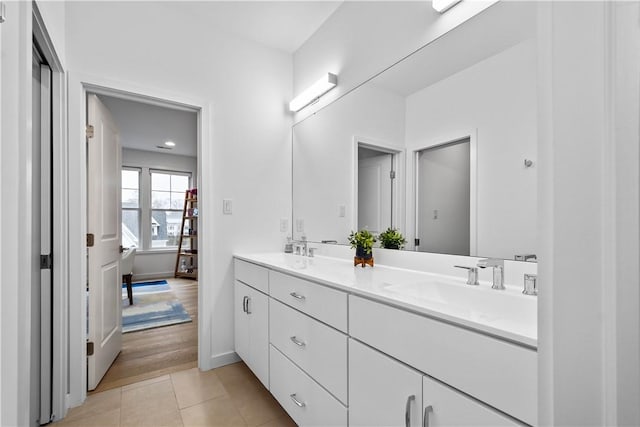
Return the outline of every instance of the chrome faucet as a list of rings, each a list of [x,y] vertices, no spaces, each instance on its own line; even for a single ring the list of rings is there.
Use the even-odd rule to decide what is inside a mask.
[[[478,274],[478,270],[476,267],[472,267],[456,265],[453,267],[465,269],[468,271],[468,276],[466,284],[471,285],[479,285],[478,281],[477,280]]]
[[[477,266],[484,269],[484,268],[491,267],[493,268],[493,280],[492,289],[503,290],[505,289],[504,282],[504,260],[496,258],[488,258],[479,260]]]
[[[307,239],[305,235],[303,235],[302,237],[301,235],[301,240],[296,242],[295,247],[295,253],[298,255],[313,257],[313,249],[315,249],[316,248],[311,248],[309,247]]]

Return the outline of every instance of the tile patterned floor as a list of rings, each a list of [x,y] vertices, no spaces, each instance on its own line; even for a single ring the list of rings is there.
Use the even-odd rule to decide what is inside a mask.
[[[202,373],[196,368],[182,371],[90,395],[82,406],[70,410],[66,418],[54,426],[189,426],[270,427],[290,427],[295,425],[278,403],[244,364],[240,362]]]

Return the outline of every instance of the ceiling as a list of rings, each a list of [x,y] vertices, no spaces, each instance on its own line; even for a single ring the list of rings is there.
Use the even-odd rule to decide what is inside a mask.
[[[295,52],[325,21],[344,1],[309,1],[305,0],[291,1],[238,1],[192,1],[188,1],[164,1],[157,4],[171,9],[185,17],[215,30],[233,35],[239,38],[251,40],[260,44],[289,53]]]
[[[98,95],[102,101],[111,113],[119,129],[120,139],[122,147],[139,150],[159,152],[167,154],[197,157],[197,115],[195,111],[189,111],[182,109],[177,109],[103,95]],[[169,140],[175,142],[175,147],[170,150],[157,148],[158,145],[164,146],[164,142]]]
[[[188,1],[167,1],[157,2],[158,6],[172,9],[173,13],[191,21],[230,35],[289,53],[295,52],[326,20],[344,1],[237,1]],[[98,95],[112,114],[119,128],[122,147],[133,149],[197,157],[197,116],[195,112],[161,106],[128,99],[124,99],[105,95]],[[159,148],[168,140],[175,142],[176,146],[170,150]]]
[[[372,83],[403,96],[408,96],[420,90],[528,39],[536,36],[536,4],[532,2],[498,2],[480,14],[476,15],[463,25],[457,27],[375,78]]]

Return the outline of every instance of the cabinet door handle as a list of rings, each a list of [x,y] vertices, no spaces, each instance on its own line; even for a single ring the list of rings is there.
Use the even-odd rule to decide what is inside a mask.
[[[407,399],[405,410],[405,425],[406,427],[410,427],[411,423],[411,403],[416,400],[415,399],[415,395],[409,395]]]
[[[292,394],[291,393],[290,397],[292,400],[297,406],[302,408],[306,406],[306,403],[304,402],[299,401],[297,398],[296,393]]]
[[[307,298],[303,295],[299,294],[295,292],[291,292],[290,295],[295,298],[299,300],[304,300]]]
[[[432,411],[433,413],[433,408],[430,404],[429,406],[426,406],[424,410],[423,423],[423,427],[429,427],[429,415]]]
[[[290,337],[290,339],[293,343],[300,347],[305,347],[306,345],[306,343],[302,341],[300,341],[295,337],[297,336],[294,336]]]
[[[249,297],[245,296],[243,298],[243,312],[247,313],[247,302],[248,298]]]
[[[246,309],[246,313],[248,314],[252,314],[251,309],[250,311],[250,306],[251,298],[249,297],[247,297]]]

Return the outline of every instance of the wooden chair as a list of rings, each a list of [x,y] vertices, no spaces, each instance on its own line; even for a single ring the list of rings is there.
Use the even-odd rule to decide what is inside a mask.
[[[132,278],[134,260],[136,251],[135,247],[124,250],[120,262],[120,267],[123,281],[126,285],[127,289],[127,295],[129,300],[129,304],[133,305]]]

